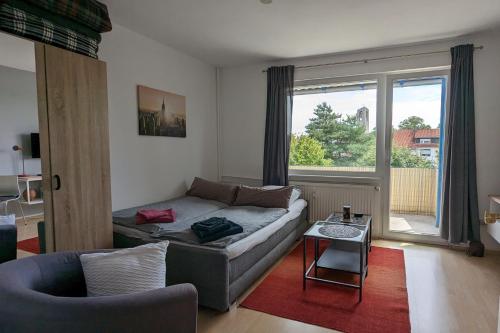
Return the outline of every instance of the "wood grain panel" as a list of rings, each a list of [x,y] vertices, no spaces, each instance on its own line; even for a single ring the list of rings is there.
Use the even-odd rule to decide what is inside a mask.
[[[51,46],[45,45],[45,62],[51,169],[52,177],[52,189],[55,250],[80,250],[112,247],[112,228],[108,125],[106,63]],[[54,176],[59,176],[61,185],[60,189],[56,190]]]
[[[52,201],[51,174],[50,152],[49,139],[49,128],[47,102],[46,76],[45,69],[45,48],[43,44],[36,42],[35,47],[36,78],[37,84],[37,92],[38,114],[40,142],[40,151],[42,175],[42,188],[44,201],[43,205],[44,213],[45,230],[46,252],[53,252],[55,247],[54,242],[53,209]]]

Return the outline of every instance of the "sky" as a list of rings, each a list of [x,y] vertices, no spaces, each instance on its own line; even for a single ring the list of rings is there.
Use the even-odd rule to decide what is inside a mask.
[[[294,95],[292,127],[292,133],[297,134],[305,133],[305,126],[309,123],[309,119],[314,117],[313,112],[316,105],[326,102],[332,106],[334,112],[346,115],[355,115],[357,110],[362,107],[366,107],[370,110],[369,117],[370,130],[376,127],[376,89],[365,89],[367,90],[349,91],[319,94],[303,95]],[[441,98],[441,85],[421,85],[423,86],[395,87],[393,93],[393,126],[396,128],[401,121],[411,116],[418,116],[424,119],[432,128],[436,128],[440,122]]]

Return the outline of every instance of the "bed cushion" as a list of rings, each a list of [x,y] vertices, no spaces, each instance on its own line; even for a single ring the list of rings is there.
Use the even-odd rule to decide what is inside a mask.
[[[224,209],[229,206],[221,202],[212,200],[207,200],[192,196],[184,196],[178,198],[131,208],[113,212],[113,223],[122,225],[150,233],[160,230],[158,223],[137,225],[136,222],[136,213],[142,209],[153,209],[160,210],[173,209],[176,213],[176,221],[169,224],[174,225],[181,224],[189,220]]]
[[[238,186],[209,181],[196,176],[190,188],[186,194],[190,196],[194,196],[205,199],[210,200],[215,200],[226,204],[231,205],[235,199],[238,190]]]
[[[241,226],[243,230],[242,232],[217,239],[203,244],[203,246],[215,248],[224,248],[238,241],[271,224],[287,214],[287,209],[279,208],[267,208],[252,206],[233,206],[217,211],[180,223],[162,224],[158,224],[159,230],[150,234],[153,238],[173,240],[188,244],[201,245],[200,240],[191,229],[192,224],[198,222],[214,217],[224,218]]]
[[[243,238],[272,223],[287,214],[288,210],[281,208],[267,208],[252,206],[237,206],[229,207],[222,202],[202,199],[196,197],[187,196],[159,203],[118,211],[113,213],[113,222],[126,227],[136,229],[149,234],[150,236],[159,240],[164,239],[174,240],[190,244],[200,245],[200,241],[191,229],[191,224],[214,217],[224,217],[233,222],[238,224],[243,228],[243,232],[203,244],[204,246],[218,248],[223,248]],[[137,225],[135,215],[137,210],[146,208],[161,209],[171,208],[175,210],[177,214],[177,218],[175,222],[171,223],[158,223]]]
[[[233,205],[238,206],[254,206],[268,208],[283,208],[287,209],[289,206],[293,188],[288,186],[284,186],[279,188],[271,189],[263,187],[254,187],[242,186],[239,190]]]

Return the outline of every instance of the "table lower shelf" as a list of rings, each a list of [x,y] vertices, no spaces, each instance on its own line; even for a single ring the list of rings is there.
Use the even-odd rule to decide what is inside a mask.
[[[348,246],[343,244],[341,245],[336,242],[332,242],[332,244],[326,249],[318,260],[317,265],[318,268],[323,268],[343,271],[352,273],[357,274],[361,274],[360,268],[360,257],[359,244],[355,244]]]
[[[303,259],[304,270],[303,281],[303,289],[306,290],[306,281],[311,280],[330,284],[339,285],[346,287],[355,288],[359,290],[359,297],[358,301],[362,302],[362,292],[364,281],[368,274],[368,255],[369,243],[365,241],[361,243],[341,240],[333,240],[330,244],[323,252],[317,261],[314,261],[307,269],[306,264],[306,243],[307,239],[306,236],[304,240]],[[348,273],[359,275],[359,280],[358,284],[318,277],[317,268],[347,272]],[[315,247],[315,259],[319,254],[318,252],[319,248],[318,239],[314,239]],[[314,270],[314,276],[310,276],[311,270]]]

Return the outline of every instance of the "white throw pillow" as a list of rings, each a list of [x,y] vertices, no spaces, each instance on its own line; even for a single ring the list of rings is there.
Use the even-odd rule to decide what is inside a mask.
[[[164,288],[166,284],[166,264],[165,259],[169,241],[152,243],[128,249],[117,250],[113,252],[105,253],[82,254],[80,258],[86,282],[88,296],[106,296],[126,294],[146,291],[155,289]]]
[[[15,214],[12,214],[8,215],[0,215],[0,225],[16,225],[16,218]]]

